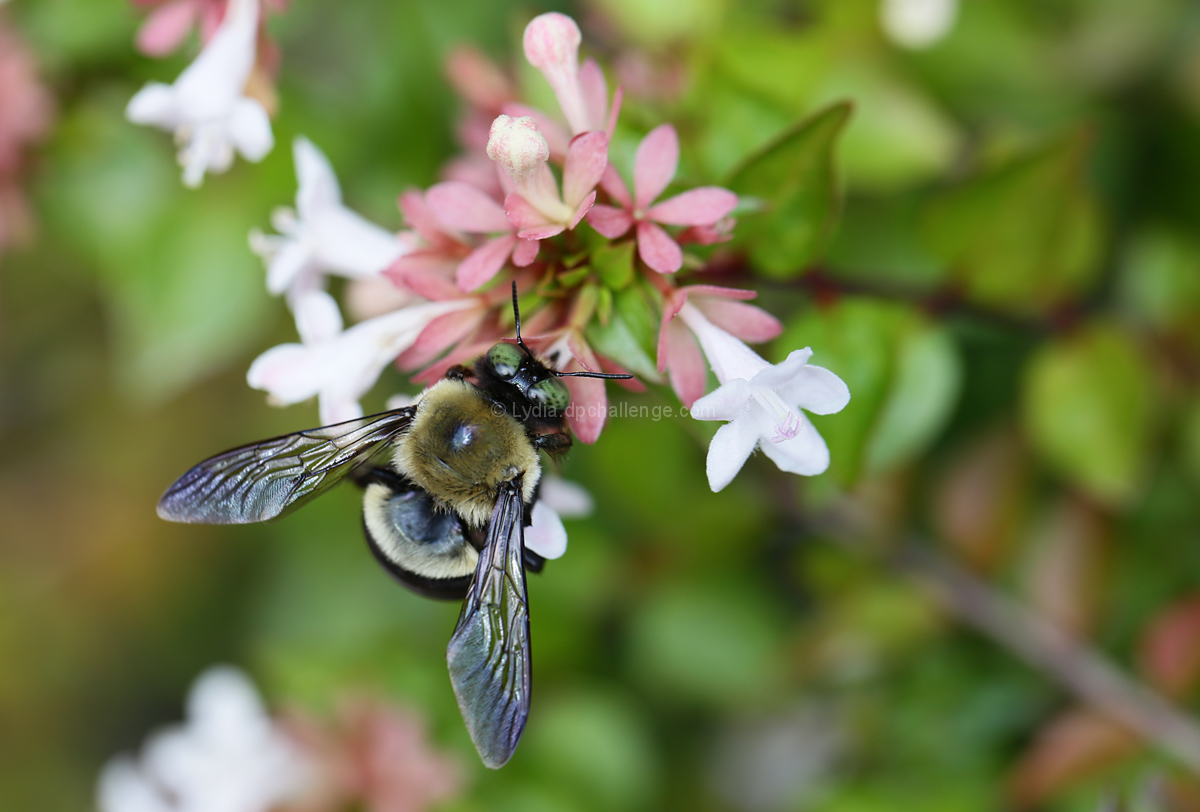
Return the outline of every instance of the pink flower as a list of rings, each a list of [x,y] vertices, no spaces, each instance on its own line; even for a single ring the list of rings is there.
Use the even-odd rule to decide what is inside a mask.
[[[377,812],[420,812],[439,806],[459,792],[463,781],[461,764],[449,754],[441,753],[432,746],[426,724],[412,712],[373,698],[357,697],[341,703],[332,725],[296,711],[286,721],[288,733],[312,763],[320,767],[320,776],[301,804],[293,807],[311,812],[333,812],[350,808],[360,808]]]
[[[527,240],[539,240],[554,236],[576,226],[592,206],[596,196],[595,187],[603,174],[607,161],[608,138],[603,132],[589,132],[575,138],[568,147],[564,165],[562,195],[547,163],[550,148],[532,117],[512,118],[502,114],[494,121],[487,155],[502,165],[515,190],[506,197],[504,207],[509,220],[518,229],[517,236]]]
[[[523,43],[527,60],[542,72],[553,90],[572,133],[576,135],[591,131],[604,131],[611,137],[620,103],[621,91],[615,95],[612,110],[608,109],[607,88],[602,71],[593,59],[586,60],[580,68],[578,61],[578,51],[582,34],[573,19],[560,13],[547,13],[534,18],[525,29]]]
[[[757,296],[753,291],[703,285],[697,285],[672,291],[665,296],[657,350],[659,372],[669,372],[671,385],[683,404],[690,408],[704,393],[707,381],[705,364],[693,333],[682,319],[675,318],[688,303],[712,323],[742,341],[756,343],[774,339],[782,330],[781,322],[761,309],[743,302]]]
[[[216,32],[226,11],[227,0],[131,0],[136,5],[153,9],[139,30],[136,40],[137,49],[148,56],[161,57],[177,50],[195,26],[199,26],[202,43],[207,43]],[[287,0],[263,0],[264,7],[270,11],[281,11],[286,8]]]
[[[510,257],[516,267],[525,267],[533,262],[538,252],[538,242],[519,238],[503,207],[481,190],[464,182],[452,181],[437,184],[426,191],[425,200],[430,211],[448,228],[470,234],[497,234],[472,250],[457,267],[455,277],[458,287],[464,291],[474,290],[492,279]]]
[[[635,155],[634,172],[634,194],[631,198],[623,181],[610,164],[599,184],[621,208],[597,204],[587,215],[588,222],[602,235],[611,239],[619,238],[636,224],[636,236],[639,255],[648,266],[659,273],[673,273],[682,266],[682,252],[677,242],[657,224],[696,227],[713,227],[730,213],[737,204],[737,196],[731,191],[718,187],[698,187],[658,203],[654,203],[675,176],[679,157],[678,137],[672,125],[664,124],[654,129],[642,140]]]

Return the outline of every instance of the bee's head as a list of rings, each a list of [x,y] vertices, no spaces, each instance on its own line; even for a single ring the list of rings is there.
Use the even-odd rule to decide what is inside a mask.
[[[530,403],[535,409],[554,415],[565,414],[570,402],[570,394],[561,377],[589,377],[611,379],[628,379],[633,375],[590,372],[560,372],[549,367],[538,359],[522,340],[520,330],[521,325],[515,281],[512,287],[513,304],[516,327],[516,343],[501,342],[493,346],[484,357],[483,362],[495,377],[514,386]]]

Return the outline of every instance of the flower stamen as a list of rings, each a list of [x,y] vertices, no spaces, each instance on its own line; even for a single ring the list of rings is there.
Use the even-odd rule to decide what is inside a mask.
[[[775,435],[770,439],[775,443],[779,443],[795,438],[800,431],[801,423],[795,412],[788,408],[774,390],[755,387],[752,392],[753,397],[775,420]]]

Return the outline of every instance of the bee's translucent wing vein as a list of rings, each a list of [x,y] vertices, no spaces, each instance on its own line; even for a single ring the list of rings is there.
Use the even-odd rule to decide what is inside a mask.
[[[334,484],[383,444],[398,436],[411,422],[413,409],[405,408],[274,438],[230,450],[199,463],[182,476],[165,492],[158,505],[159,515],[168,520],[191,523],[235,524],[265,521],[293,509]]]
[[[447,652],[451,680],[465,723],[485,765],[494,769],[504,765],[511,757],[523,732],[530,705],[530,641],[523,554],[523,509],[519,478],[504,486],[492,514],[485,546]]]

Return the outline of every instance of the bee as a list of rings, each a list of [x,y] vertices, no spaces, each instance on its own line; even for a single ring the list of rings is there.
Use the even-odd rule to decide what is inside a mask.
[[[267,521],[289,513],[348,477],[364,488],[363,524],[369,548],[386,570],[406,586],[426,596],[464,600],[447,652],[450,679],[466,726],[485,765],[498,769],[512,757],[527,721],[530,703],[530,639],[526,570],[540,571],[545,559],[524,547],[524,529],[529,525],[541,478],[540,450],[555,458],[565,454],[572,442],[564,421],[570,398],[562,377],[630,378],[622,374],[556,371],[533,354],[521,339],[517,289],[513,284],[516,343],[499,342],[471,367],[456,366],[407,407],[240,446],[198,463],[168,488],[158,503],[158,516],[177,523],[238,524]]]

